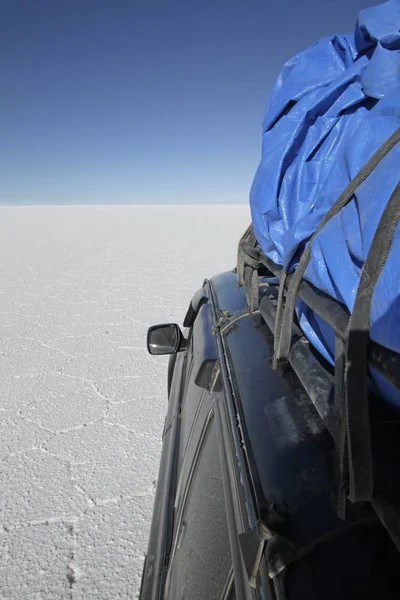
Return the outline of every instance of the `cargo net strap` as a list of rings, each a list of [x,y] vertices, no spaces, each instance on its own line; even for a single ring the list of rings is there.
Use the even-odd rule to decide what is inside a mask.
[[[367,353],[369,337],[371,300],[375,286],[386,260],[399,219],[399,191],[397,186],[386,206],[378,226],[361,273],[353,310],[344,341],[344,355],[341,392],[340,431],[338,447],[340,470],[339,495],[339,515],[344,519],[347,495],[352,502],[373,500],[373,475],[367,387],[368,371]],[[292,278],[285,299],[282,289],[280,295],[282,302],[277,313],[275,344],[275,352],[277,359],[287,360],[289,354],[296,299],[299,287],[311,258],[312,242],[325,225],[329,221],[353,199],[355,191],[367,178],[382,160],[400,141],[400,128],[393,133],[371,157],[349,184],[321,221],[306,247]],[[281,277],[281,286],[284,287],[285,277]]]
[[[386,205],[373,239],[361,273],[352,313],[343,342],[343,358],[336,362],[343,365],[340,374],[340,429],[339,438],[336,442],[339,467],[339,517],[345,518],[347,497],[353,502],[372,501],[374,489],[368,398],[368,351],[371,303],[374,289],[387,258],[400,217],[400,184],[398,184]],[[279,359],[288,360],[294,321],[296,298],[306,270],[311,258],[312,242],[327,222],[340,212],[353,198],[355,192],[382,160],[400,141],[400,128],[398,128],[371,157],[349,184],[324,217],[311,237],[287,287],[287,273],[281,270],[274,334],[274,363],[275,369]],[[258,271],[260,264],[260,256],[257,252],[257,242],[250,226],[240,241],[238,255],[238,286],[244,286],[251,313],[258,304]]]
[[[400,218],[400,184],[399,182],[385,207],[372,241],[366,260],[361,271],[359,283],[352,313],[350,317],[345,342],[345,350],[342,392],[340,440],[340,467],[341,493],[339,497],[339,515],[345,517],[345,499],[348,493],[351,502],[373,499],[373,477],[368,405],[368,348],[370,324],[370,310],[374,290],[382,270],[386,262]]]
[[[261,265],[259,252],[257,249],[258,244],[254,234],[252,225],[250,225],[245,232],[240,240],[238,248],[237,265],[237,283],[238,289],[243,286],[245,293],[246,299],[250,314],[252,314],[259,309],[259,288],[258,271]]]

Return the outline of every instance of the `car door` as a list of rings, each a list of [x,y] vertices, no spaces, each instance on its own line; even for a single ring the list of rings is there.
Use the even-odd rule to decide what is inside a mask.
[[[163,445],[156,490],[148,548],[143,572],[140,596],[141,600],[159,599],[163,590],[169,562],[175,519],[174,503],[178,478],[181,470],[182,454],[180,447],[182,430],[185,441],[189,437],[193,420],[191,413],[199,404],[205,389],[195,384],[196,373],[202,372],[202,329],[204,318],[197,319],[198,314],[207,299],[200,289],[195,297],[188,312],[190,319],[185,319],[186,334],[188,341],[186,349],[178,353],[174,359],[170,360],[168,372],[168,389],[169,399],[163,432]],[[183,404],[186,417],[182,429],[181,418]]]
[[[206,599],[215,600],[240,598],[244,600],[255,597],[247,584],[241,559],[238,541],[238,533],[244,525],[240,524],[240,499],[234,488],[241,476],[231,472],[233,468],[232,448],[226,432],[229,427],[225,405],[227,400],[224,387],[216,376],[219,372],[221,358],[218,354],[213,328],[212,309],[210,302],[202,305],[193,326],[187,361],[187,373],[180,414],[180,431],[177,482],[174,504],[174,532],[164,596],[165,600]]]
[[[203,300],[190,325],[187,350],[177,355],[171,379],[170,398],[164,432],[164,440],[147,558],[144,573],[141,600],[178,600],[202,598],[213,600],[247,600],[257,597],[247,584],[240,553],[237,534],[247,527],[240,515],[246,510],[237,488],[241,486],[242,474],[236,463],[236,453],[229,437],[229,425],[226,409],[227,393],[218,377],[221,361],[217,349],[211,301]]]
[[[215,599],[226,597],[228,583],[232,580],[232,563],[230,551],[229,534],[224,493],[222,468],[219,453],[217,416],[214,405],[215,395],[203,396],[202,405],[192,438],[198,438],[192,464],[182,471],[187,480],[180,479],[175,502],[176,522],[172,554],[165,594],[167,600],[198,600],[206,598]]]

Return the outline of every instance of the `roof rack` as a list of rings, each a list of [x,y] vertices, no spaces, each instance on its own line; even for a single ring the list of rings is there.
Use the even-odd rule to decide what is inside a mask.
[[[345,337],[348,330],[350,314],[345,306],[318,289],[309,282],[302,280],[297,295],[303,302],[332,327],[335,333],[335,369],[328,367],[325,360],[312,346],[305,337],[297,323],[293,323],[291,331],[290,350],[286,361],[291,365],[335,442],[339,459],[341,429],[343,418],[342,390],[345,365],[344,354]],[[370,504],[400,552],[400,475],[398,466],[400,465],[400,415],[391,409],[369,391],[370,421],[373,452],[372,470],[374,477],[374,489]],[[396,389],[400,390],[400,354],[392,351],[369,339],[368,348],[368,360]],[[272,333],[275,333],[278,302],[277,285],[273,294],[263,294],[259,306],[260,313]],[[259,262],[257,270],[265,276],[276,277],[278,284],[282,278],[283,269],[266,256],[257,244],[256,248],[259,255]],[[283,295],[287,293],[293,275],[287,275],[283,284]],[[339,488],[339,515],[344,519],[347,513],[341,504]],[[348,489],[346,494],[342,502],[346,503]]]
[[[346,306],[326,294],[307,281],[303,279],[298,289],[298,297],[329,325],[333,328],[335,334],[343,339],[345,338],[349,323],[350,314]],[[370,339],[368,350],[368,357],[370,364],[378,370],[380,374],[398,390],[400,391],[400,354],[389,349]],[[280,279],[283,272],[282,266],[276,264],[264,254],[259,245],[257,249],[259,253],[261,263],[267,268],[270,273]],[[286,290],[289,286],[293,275],[287,275],[285,285]]]

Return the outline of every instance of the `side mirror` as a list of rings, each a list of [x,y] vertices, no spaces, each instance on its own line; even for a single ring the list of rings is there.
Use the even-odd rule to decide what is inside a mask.
[[[161,324],[150,327],[147,334],[147,346],[148,352],[152,355],[165,355],[177,353],[182,348],[182,343],[185,339],[178,324]]]

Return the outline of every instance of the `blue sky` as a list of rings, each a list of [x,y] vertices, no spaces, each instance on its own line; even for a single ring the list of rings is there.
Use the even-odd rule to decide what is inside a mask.
[[[99,203],[247,202],[249,190],[260,154],[262,114],[268,93],[284,61],[323,35],[352,32],[359,9],[379,3],[365,0],[127,0],[15,0],[3,3],[0,16],[0,204]]]

